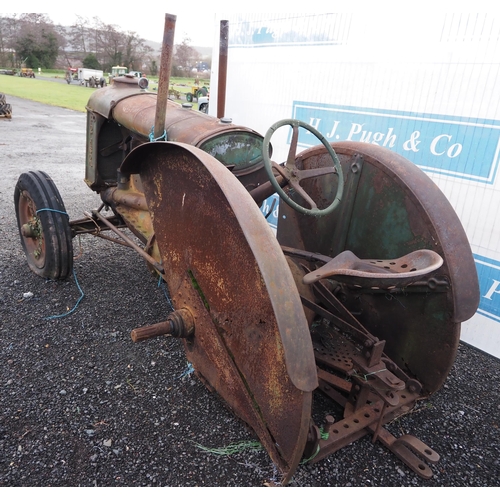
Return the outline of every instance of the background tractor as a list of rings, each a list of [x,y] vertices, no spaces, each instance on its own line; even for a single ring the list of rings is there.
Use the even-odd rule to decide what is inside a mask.
[[[200,86],[192,86],[190,91],[186,93],[186,100],[189,102],[193,102],[193,99],[197,99],[201,97],[204,97],[208,95],[208,90],[206,86],[198,87]]]

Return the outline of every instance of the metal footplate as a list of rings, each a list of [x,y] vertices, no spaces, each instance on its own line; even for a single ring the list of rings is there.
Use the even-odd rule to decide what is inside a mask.
[[[323,433],[317,433],[323,437],[317,441],[316,445],[309,448],[315,450],[309,463],[315,463],[351,443],[371,433],[374,441],[379,441],[422,479],[430,479],[433,475],[432,471],[426,462],[437,463],[440,458],[438,454],[415,436],[409,435],[404,435],[398,438],[394,436],[382,426],[383,422],[396,416],[393,409],[387,411],[387,403],[380,401],[366,405],[337,422],[333,422],[333,417],[328,417],[323,427]],[[338,402],[342,402],[342,395],[337,390],[320,378],[319,388],[324,394],[329,396]],[[349,412],[349,405],[346,405],[346,412]]]
[[[424,479],[430,479],[433,475],[431,469],[423,460],[433,463],[437,463],[441,457],[434,451],[417,438],[411,435],[406,435],[396,438],[384,428],[381,428],[378,433],[377,439],[413,471],[418,475]],[[374,432],[373,426],[369,427],[370,432]]]
[[[438,454],[414,436],[407,435],[397,438],[382,426],[397,417],[410,411],[421,394],[421,386],[417,381],[405,376],[400,379],[401,371],[377,346],[379,342],[372,338],[372,351],[368,350],[362,356],[362,350],[342,334],[322,336],[321,325],[314,330],[318,341],[313,344],[317,364],[326,368],[317,367],[319,390],[344,408],[344,419],[335,422],[332,416],[327,416],[321,433],[318,427],[309,433],[309,440],[307,448],[309,461],[314,463],[368,434],[372,434],[372,443],[379,441],[421,478],[429,479],[434,475],[426,462],[435,463],[440,459]]]

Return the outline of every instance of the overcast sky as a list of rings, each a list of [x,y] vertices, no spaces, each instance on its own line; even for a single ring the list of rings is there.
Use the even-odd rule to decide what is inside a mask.
[[[158,42],[162,42],[165,20],[165,8],[153,9],[149,9],[142,13],[137,8],[133,16],[124,11],[111,13],[106,10],[99,12],[85,12],[69,13],[47,12],[54,24],[71,25],[75,22],[77,14],[91,19],[95,16],[99,17],[104,23],[116,25],[124,31],[134,31],[144,39]],[[188,12],[175,12],[181,9],[175,9],[167,13],[176,15],[175,43],[181,43],[184,38],[190,38],[191,45],[202,46],[213,46],[215,18],[215,13],[205,14],[204,18],[199,18]]]
[[[21,0],[17,3],[11,2],[8,7],[11,13],[31,12],[46,13],[55,24],[72,25],[78,15],[91,19],[95,16],[99,17],[104,23],[116,25],[124,31],[134,31],[144,39],[162,42],[166,13],[176,15],[175,43],[180,43],[186,37],[191,39],[191,45],[202,46],[212,46],[216,27],[215,14],[225,7],[230,2],[223,0],[215,0],[210,2],[210,8],[206,8],[207,2],[189,1],[174,2],[154,0],[148,0],[144,2],[130,0],[114,1],[83,0],[79,2],[71,2],[72,9],[68,10],[68,3],[63,3],[59,0]],[[4,15],[10,13],[2,11],[8,6],[4,5],[0,9]]]
[[[351,12],[368,11],[373,12],[375,18],[382,15],[386,20],[397,11],[403,12],[403,20],[408,14],[408,22],[412,22],[413,16],[417,13],[431,15],[438,10],[443,10],[457,12],[483,10],[486,5],[487,11],[498,10],[500,3],[496,0],[424,0],[315,0],[311,3],[304,0],[285,1],[253,0],[244,4],[231,0],[193,0],[189,1],[149,0],[145,1],[123,0],[81,0],[77,2],[63,3],[59,0],[19,0],[19,2],[3,2],[2,8],[16,8],[15,12],[32,12],[47,13],[55,24],[70,25],[74,23],[77,14],[90,19],[97,15],[105,24],[114,24],[124,31],[133,31],[146,40],[162,42],[166,12],[176,16],[175,43],[181,43],[184,38],[190,38],[192,46],[211,46],[218,43],[218,34],[219,28],[216,14],[226,15],[230,12],[261,12],[276,11],[278,6],[286,7],[286,12]]]

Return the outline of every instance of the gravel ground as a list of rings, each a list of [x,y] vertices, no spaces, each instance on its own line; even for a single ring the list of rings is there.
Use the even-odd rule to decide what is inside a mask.
[[[162,338],[135,345],[129,338],[132,328],[164,320],[170,304],[141,259],[128,249],[91,237],[74,242],[76,278],[85,296],[74,313],[61,319],[46,319],[71,309],[81,295],[73,278],[63,282],[44,281],[29,271],[18,237],[13,202],[14,187],[20,173],[32,169],[47,171],[59,188],[71,218],[80,218],[83,211],[98,207],[100,199],[83,183],[86,133],[84,114],[6,96],[13,109],[13,120],[0,119],[0,145],[2,177],[0,188],[0,448],[0,486],[225,486],[262,486],[280,479],[265,451],[248,451],[229,456],[203,451],[198,445],[215,448],[255,439],[252,433],[229,412],[222,401],[189,372],[181,344],[177,339]],[[393,434],[412,433],[442,455],[430,481],[421,480],[381,445],[364,438],[315,465],[300,465],[289,487],[306,486],[500,486],[500,360],[461,343],[455,365],[444,388],[405,417],[387,426]],[[324,403],[319,395],[315,400],[320,409]]]

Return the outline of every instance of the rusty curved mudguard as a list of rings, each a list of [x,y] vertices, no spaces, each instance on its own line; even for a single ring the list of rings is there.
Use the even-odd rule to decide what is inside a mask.
[[[253,427],[273,459],[286,475],[293,473],[303,453],[311,417],[312,392],[318,385],[316,368],[311,339],[301,300],[285,257],[273,233],[252,198],[231,172],[213,157],[194,147],[183,144],[155,142],[139,146],[132,151],[121,166],[121,174],[140,174],[165,270],[165,277],[175,309],[188,308],[195,319],[195,332],[193,338],[184,341],[187,357],[206,384],[217,391],[239,416]]]
[[[346,180],[343,199],[337,211],[330,216],[314,220],[298,215],[281,203],[278,239],[282,245],[306,250],[334,257],[348,249],[360,259],[396,259],[421,249],[433,250],[443,258],[443,265],[409,286],[374,290],[361,280],[356,285],[343,285],[344,303],[373,335],[386,341],[386,354],[404,370],[422,382],[426,392],[433,393],[442,386],[454,362],[460,338],[460,323],[470,318],[477,310],[479,299],[479,288],[477,274],[471,250],[464,230],[452,206],[434,182],[414,164],[386,148],[369,144],[352,142],[331,143],[340,160]],[[297,165],[306,169],[314,168],[328,160],[324,148],[319,146],[308,149],[297,156]],[[325,184],[318,178],[308,186],[310,192],[327,198],[334,187]]]

